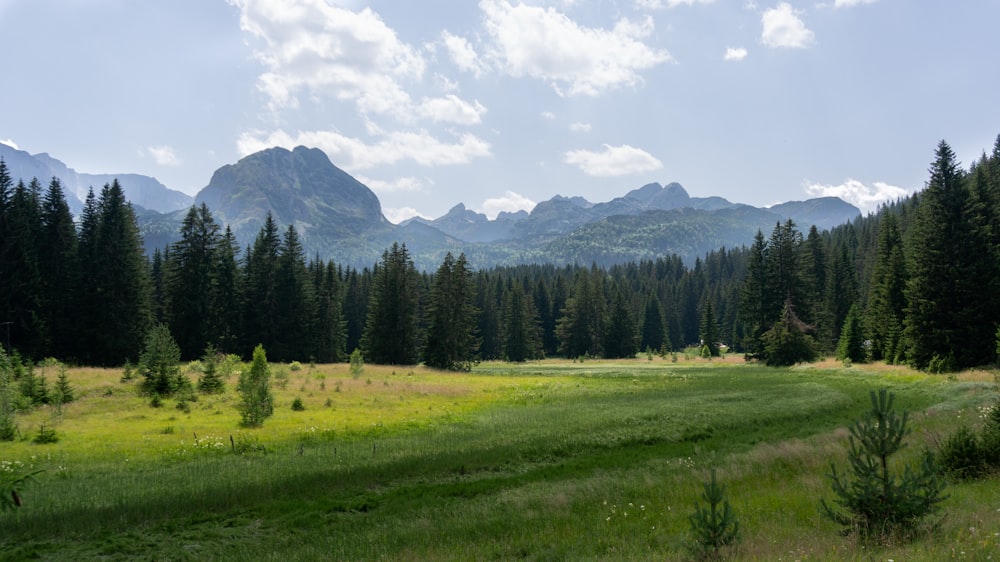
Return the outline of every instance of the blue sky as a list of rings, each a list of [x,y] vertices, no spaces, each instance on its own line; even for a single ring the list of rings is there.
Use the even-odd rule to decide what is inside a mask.
[[[1000,63],[995,38],[1000,6],[995,0],[928,1],[894,0],[754,1],[694,0],[385,0],[0,0],[0,37],[4,43],[0,97],[0,141],[33,153],[47,152],[83,173],[135,172],[154,176],[170,187],[193,194],[207,185],[215,169],[268,146],[315,146],[378,193],[387,216],[394,222],[418,213],[433,219],[459,202],[492,216],[501,210],[526,209],[559,193],[603,202],[650,182],[681,182],[693,196],[718,196],[759,206],[822,195],[838,195],[869,211],[881,200],[923,188],[937,141],[947,139],[965,166],[991,147],[1000,129]]]

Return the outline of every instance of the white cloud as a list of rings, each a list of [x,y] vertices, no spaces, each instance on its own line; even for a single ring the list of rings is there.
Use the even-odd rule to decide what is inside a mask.
[[[661,9],[664,7],[673,8],[682,5],[709,4],[713,3],[715,0],[635,0],[636,7],[640,9],[651,10],[656,10]]]
[[[422,116],[430,119],[435,122],[444,122],[465,125],[472,125],[481,123],[482,115],[486,113],[487,109],[477,101],[470,104],[452,94],[439,98],[425,99],[418,109],[418,113]]]
[[[0,139],[0,144],[3,144],[8,146],[16,150],[20,150],[18,146],[13,140],[8,138],[9,139]]]
[[[501,211],[514,212],[522,210],[530,212],[535,207],[536,203],[524,196],[515,192],[507,190],[502,197],[485,199],[480,207],[479,211],[491,219],[495,219]]]
[[[421,81],[427,64],[420,50],[400,40],[396,33],[369,6],[357,12],[319,0],[228,0],[241,10],[240,24],[242,29],[260,41],[263,45],[255,51],[255,57],[268,69],[258,77],[258,88],[269,98],[269,107],[274,111],[298,108],[302,94],[314,100],[332,99],[343,102],[353,102],[362,114],[390,116],[404,123],[411,123],[419,117],[465,125],[478,122],[466,108],[483,108],[461,101],[463,111],[437,111],[448,106],[455,107],[456,96],[414,102],[406,87],[408,83]]]
[[[640,72],[673,59],[668,52],[651,48],[641,40],[653,31],[653,20],[649,16],[638,22],[622,19],[611,29],[583,27],[556,9],[520,4],[513,6],[506,0],[482,0],[479,5],[484,14],[486,30],[493,42],[489,55],[499,69],[514,77],[528,77],[548,81],[560,95],[600,95],[606,91],[641,83]]]
[[[814,33],[808,29],[798,15],[801,12],[795,11],[790,4],[781,1],[776,8],[769,9],[764,11],[761,18],[763,29],[761,38],[764,45],[774,48],[804,48],[812,45],[815,41]]]
[[[401,208],[387,208],[382,210],[384,215],[392,224],[399,224],[406,220],[418,216],[430,220],[430,218],[411,207],[403,207]]]
[[[877,0],[835,0],[834,4],[834,8],[838,8],[851,7],[859,5],[868,4],[874,3]]]
[[[741,61],[747,57],[748,53],[747,49],[741,47],[737,48],[728,47],[724,55],[724,60],[729,61]]]
[[[472,159],[491,155],[490,144],[469,133],[455,135],[455,142],[444,142],[423,131],[398,131],[386,133],[373,145],[358,139],[345,136],[333,131],[301,131],[292,136],[281,129],[268,134],[258,131],[243,133],[237,141],[237,149],[242,156],[275,146],[281,146],[290,149],[300,145],[321,148],[340,167],[351,170],[366,169],[381,165],[392,164],[402,161],[410,161],[426,166],[469,163]]]
[[[151,156],[157,165],[175,167],[180,165],[181,161],[176,155],[174,148],[166,145],[161,146],[151,146],[147,147],[141,151],[143,156]]]
[[[806,183],[804,187],[808,194],[815,197],[838,197],[859,207],[863,212],[874,211],[880,203],[897,199],[907,195],[911,192],[901,187],[881,182],[874,182],[869,186],[860,181],[848,178],[845,182],[838,185],[833,185]]]
[[[377,193],[410,192],[418,192],[424,189],[425,183],[421,179],[412,177],[403,177],[390,181],[376,179],[360,175],[355,177],[361,182]]]
[[[549,120],[555,120],[556,116],[553,112],[549,111],[544,111],[540,114],[544,119]]]
[[[575,150],[564,153],[564,162],[577,166],[588,175],[592,176],[609,177],[656,170],[662,168],[662,162],[645,151],[628,145],[624,145],[615,147],[605,144],[603,151]]]
[[[570,124],[569,128],[571,132],[590,132],[592,128],[591,124],[587,123],[579,122],[575,122]]]
[[[453,63],[461,70],[472,73],[478,77],[483,73],[484,67],[478,55],[466,38],[454,35],[445,30],[442,33],[442,39]]]

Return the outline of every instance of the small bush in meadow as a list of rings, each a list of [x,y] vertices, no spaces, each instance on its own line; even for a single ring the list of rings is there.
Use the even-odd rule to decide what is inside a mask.
[[[358,379],[364,371],[364,359],[361,350],[356,348],[350,355],[350,371],[353,379]]]
[[[293,401],[291,407],[292,411],[303,411],[306,409],[301,398],[297,396]]]
[[[51,444],[59,441],[59,437],[55,429],[44,425],[41,425],[37,434],[32,441],[37,444]]]

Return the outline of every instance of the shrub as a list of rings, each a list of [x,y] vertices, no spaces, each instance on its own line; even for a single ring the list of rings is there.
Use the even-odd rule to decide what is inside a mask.
[[[361,350],[356,348],[350,355],[350,371],[353,379],[358,379],[364,371],[364,359]]]
[[[918,522],[938,509],[938,503],[944,499],[944,484],[932,454],[925,450],[919,468],[906,466],[900,478],[890,475],[888,458],[905,446],[901,440],[910,432],[907,428],[908,411],[898,416],[893,408],[895,395],[884,388],[870,393],[872,408],[863,419],[855,421],[850,430],[848,457],[853,475],[852,479],[840,474],[832,463],[829,475],[836,498],[834,502],[846,511],[837,510],[821,499],[821,512],[835,522],[844,526],[844,533],[856,532],[863,540],[886,538],[912,531]]]
[[[974,432],[967,427],[961,427],[945,441],[941,448],[940,457],[942,468],[959,478],[973,478],[982,474],[986,469],[986,461],[984,453]]]
[[[300,397],[296,397],[293,401],[291,407],[292,411],[303,411],[306,409]]]
[[[48,427],[44,425],[40,425],[38,433],[33,440],[34,443],[39,444],[49,444],[59,442],[59,437],[55,429]]]
[[[720,557],[722,548],[736,543],[739,539],[739,523],[733,512],[729,503],[725,496],[725,488],[717,483],[716,472],[713,468],[711,472],[711,480],[703,484],[704,489],[701,497],[707,504],[704,508],[696,501],[695,506],[695,512],[688,517],[695,542],[689,546],[695,555],[702,559],[716,559]]]

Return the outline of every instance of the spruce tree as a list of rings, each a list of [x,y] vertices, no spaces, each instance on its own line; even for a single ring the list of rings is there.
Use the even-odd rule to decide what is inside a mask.
[[[859,363],[865,361],[866,357],[866,353],[864,345],[864,336],[862,327],[861,314],[857,305],[853,305],[849,310],[844,322],[837,348],[837,359],[846,362]]]
[[[943,141],[938,146],[927,187],[922,194],[914,224],[908,235],[908,266],[906,334],[910,345],[909,357],[917,368],[928,368],[932,363],[964,368],[984,363],[993,357],[992,335],[996,327],[996,320],[989,314],[995,280],[989,279],[991,250],[985,242],[985,233],[975,228],[975,218],[969,216],[970,195],[965,183],[965,177],[949,145]]]
[[[152,322],[151,291],[149,272],[135,215],[131,205],[125,199],[123,190],[118,180],[103,186],[97,205],[96,227],[93,232],[81,232],[80,252],[84,270],[82,282],[91,296],[85,303],[86,308],[81,313],[84,318],[80,331],[87,330],[86,342],[87,348],[81,351],[84,362],[99,365],[118,365],[138,357]],[[88,227],[88,211],[85,206],[82,229]]]
[[[278,308],[277,297],[277,275],[279,252],[281,243],[277,225],[272,214],[268,212],[251,248],[247,251],[243,277],[242,305],[243,315],[243,345],[249,348],[253,342],[258,342],[267,349],[277,341],[278,335],[275,320],[282,311]]]
[[[515,281],[503,296],[502,333],[502,341],[504,358],[511,362],[523,362],[529,360],[543,358],[541,334],[538,316],[533,300],[526,294],[520,282]]]
[[[313,335],[315,331],[313,312],[315,305],[315,288],[306,268],[304,251],[294,225],[288,225],[281,243],[275,272],[274,299],[276,309],[279,313],[273,318],[274,330],[274,339],[270,348],[273,360],[287,362],[294,360],[305,360],[316,355],[310,344],[314,341]]]
[[[476,312],[473,302],[474,297],[471,273],[468,268],[465,255],[461,253],[457,261],[449,251],[435,274],[428,309],[428,325],[424,351],[424,360],[427,365],[434,368],[450,370],[469,370],[476,355],[478,344],[475,332]]]
[[[187,387],[190,383],[182,373],[180,368],[181,352],[167,325],[160,324],[155,326],[147,335],[144,348],[139,360],[139,372],[144,377],[143,390],[149,395],[162,397],[171,395]]]
[[[254,349],[250,368],[241,373],[238,385],[238,391],[240,395],[240,402],[239,407],[242,425],[249,427],[261,427],[265,420],[273,414],[274,402],[270,384],[270,371],[265,350],[259,343]]]
[[[872,359],[877,360],[884,360],[889,363],[896,363],[904,359],[903,323],[907,304],[905,295],[906,277],[906,267],[902,241],[896,216],[893,212],[884,212],[880,222],[875,260],[871,278],[866,319],[867,328],[872,344]]]
[[[664,344],[666,340],[666,336],[661,305],[659,300],[655,293],[651,292],[647,297],[643,310],[643,319],[641,331],[640,346],[640,350],[650,350],[657,352],[664,348]]]
[[[214,274],[220,240],[219,227],[203,202],[200,207],[192,205],[183,220],[180,231],[181,239],[172,244],[167,263],[166,283],[170,306],[169,326],[172,332],[177,335],[182,358],[192,359],[198,356],[214,338],[213,311],[215,292]]]
[[[706,299],[702,308],[700,328],[700,340],[704,349],[707,349],[709,357],[716,357],[720,356],[720,351],[718,343],[718,332],[717,321],[713,305],[711,299]]]
[[[405,245],[394,243],[390,250],[383,252],[382,260],[376,267],[373,277],[367,317],[361,345],[367,362],[378,364],[407,365],[417,364],[419,357],[419,341],[418,325],[420,280]]]
[[[78,290],[77,237],[76,228],[58,178],[53,178],[42,201],[39,246],[44,249],[39,255],[39,271],[43,281],[44,323],[48,327],[49,345],[45,355],[66,358],[71,355],[73,342],[78,328],[76,323]]]

